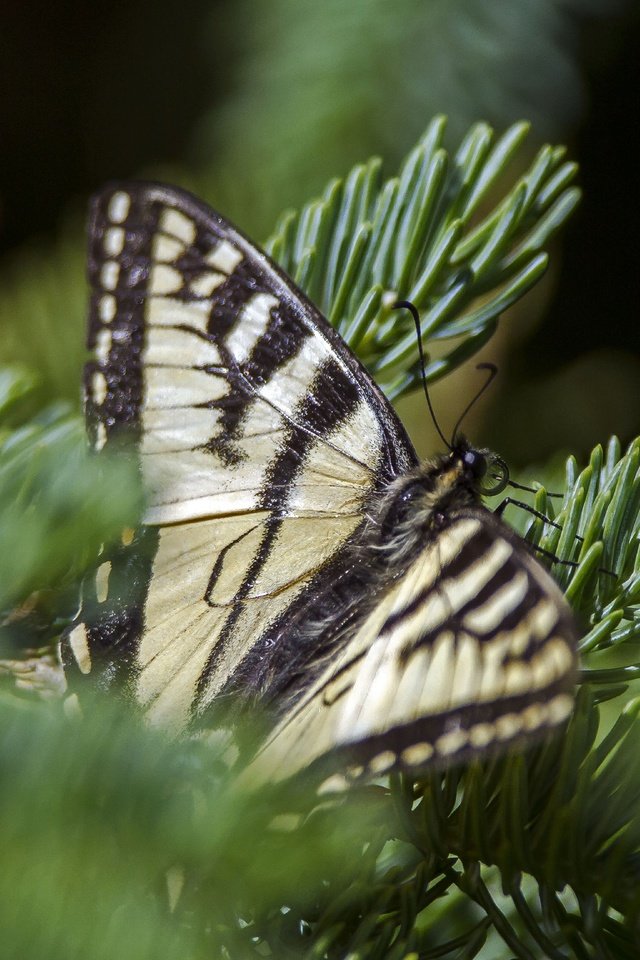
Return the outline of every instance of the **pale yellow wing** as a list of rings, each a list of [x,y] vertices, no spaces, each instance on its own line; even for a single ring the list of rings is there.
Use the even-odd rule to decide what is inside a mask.
[[[116,682],[156,720],[177,728],[202,717],[218,693],[227,687],[257,645],[271,643],[288,607],[349,540],[361,523],[371,495],[416,459],[403,430],[383,396],[323,317],[261,251],[218,215],[183,191],[154,184],[121,184],[106,189],[94,199],[89,232],[89,275],[92,289],[88,338],[94,359],[86,367],[86,406],[90,436],[97,452],[128,441],[138,459],[147,500],[144,530],[104,557],[95,579],[86,585],[83,610],[62,644],[69,679],[87,678],[105,687]]]
[[[250,779],[283,779],[314,765],[327,778],[327,787],[340,787],[359,777],[402,769],[442,765],[537,734],[564,721],[572,711],[575,676],[575,629],[568,607],[556,585],[509,529],[482,507],[455,511],[437,537],[431,538],[401,578],[390,581],[380,593],[370,599],[369,612],[358,629],[345,640],[302,697],[287,709],[244,775]]]

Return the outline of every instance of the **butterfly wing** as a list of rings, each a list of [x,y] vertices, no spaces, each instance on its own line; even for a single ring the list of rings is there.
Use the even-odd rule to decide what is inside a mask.
[[[138,459],[147,502],[144,530],[129,534],[103,561],[85,593],[83,612],[63,642],[62,656],[69,675],[87,674],[103,686],[117,680],[143,706],[150,719],[179,729],[207,711],[208,705],[241,674],[251,688],[250,654],[265,653],[286,628],[287,612],[324,573],[361,526],[370,495],[415,463],[415,455],[402,427],[383,395],[326,320],[261,251],[218,215],[184,191],[160,185],[129,182],[108,187],[94,199],[89,230],[89,276],[91,287],[89,346],[94,354],[85,371],[86,413],[91,440],[96,450],[118,446],[125,436]]]
[[[419,546],[399,568],[373,560],[380,555],[368,540],[376,505],[394,479],[415,469],[416,457],[403,429],[384,397],[332,328],[275,265],[228,223],[185,192],[164,186],[136,183],[108,187],[94,200],[90,228],[89,276],[92,287],[89,338],[93,356],[85,372],[87,422],[95,450],[117,448],[125,438],[138,461],[148,503],[143,528],[125,532],[87,585],[81,614],[62,643],[68,676],[85,674],[103,687],[118,682],[154,722],[180,730],[193,723],[207,724],[221,699],[261,701],[277,720],[253,764],[274,780],[310,766],[339,762],[348,777],[455,761],[559,724],[570,711],[575,665],[575,630],[567,605],[551,579],[504,524],[435,471],[430,486],[442,484],[447,505],[437,532],[411,538]]]
[[[519,740],[530,739],[563,722],[572,711],[576,666],[576,631],[571,612],[557,586],[510,529],[482,506],[452,506],[436,535],[428,536],[408,567],[377,594],[366,617],[316,677],[304,695],[286,711],[249,768],[248,777],[285,778],[313,765],[330,775],[326,787],[341,788],[351,780],[395,770],[447,765]]]

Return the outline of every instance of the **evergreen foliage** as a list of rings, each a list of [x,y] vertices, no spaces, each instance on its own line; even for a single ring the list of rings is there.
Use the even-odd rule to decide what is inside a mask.
[[[494,333],[499,315],[531,288],[547,267],[546,245],[577,204],[580,192],[571,185],[577,167],[564,159],[564,148],[542,147],[530,167],[493,207],[488,208],[490,193],[527,135],[528,124],[516,124],[497,140],[487,124],[474,125],[452,157],[443,147],[446,118],[436,117],[395,177],[382,182],[380,161],[375,159],[353,169],[345,181],[331,181],[321,198],[304,206],[300,213],[285,213],[265,247],[329,318],[392,400],[415,388],[420,378],[415,329],[409,314],[391,309],[398,298],[411,300],[421,310],[424,347],[454,340],[427,368],[428,379],[441,378],[474,354]]]
[[[183,958],[268,956],[312,960],[422,960],[428,958],[636,958],[640,896],[640,770],[637,764],[640,700],[632,695],[640,669],[640,439],[624,450],[612,439],[604,451],[598,446],[582,472],[570,457],[561,506],[540,487],[533,506],[556,524],[533,517],[526,535],[535,549],[558,558],[552,568],[584,627],[582,672],[575,713],[566,731],[529,749],[413,780],[398,776],[319,802],[304,782],[289,788],[242,788],[226,779],[214,745],[205,739],[175,743],[141,727],[111,704],[84,702],[81,723],[64,717],[60,706],[19,695],[6,683],[0,702],[0,801],[4,838],[0,907],[5,956],[53,958]],[[489,339],[503,310],[529,289],[546,267],[548,241],[575,206],[574,169],[559,148],[546,147],[508,190],[501,180],[527,129],[521,123],[496,140],[485,124],[474,127],[452,158],[442,147],[443,119],[437,118],[393,179],[383,181],[377,160],[354,169],[344,182],[332,181],[321,198],[282,218],[267,247],[332,321],[393,399],[415,386],[418,376],[416,336],[405,313],[390,309],[398,297],[411,298],[421,310],[425,349],[439,349],[426,368],[430,380],[447,374]],[[100,548],[139,516],[140,496],[130,464],[85,456],[78,420],[58,405],[32,416],[35,386],[30,372],[6,367],[0,378],[0,591],[6,656],[51,642],[73,614],[73,588]]]

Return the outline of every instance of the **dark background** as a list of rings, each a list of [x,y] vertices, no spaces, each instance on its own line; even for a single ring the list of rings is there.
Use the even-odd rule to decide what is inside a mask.
[[[152,174],[192,185],[258,239],[267,235],[280,209],[313,196],[329,178],[372,153],[381,153],[390,172],[436,111],[449,114],[452,146],[474,120],[486,119],[499,130],[520,118],[532,119],[531,149],[546,140],[568,143],[570,156],[579,162],[584,201],[556,246],[537,321],[512,339],[484,433],[508,455],[522,462],[543,457],[559,447],[583,452],[615,430],[627,441],[640,428],[640,273],[638,143],[640,76],[640,11],[636,3],[577,0],[512,0],[507,20],[503,3],[487,1],[480,16],[474,0],[370,2],[312,4],[309,0],[189,0],[180,4],[134,0],[126,6],[104,1],[88,5],[66,0],[54,3],[5,3],[0,14],[0,130],[0,324],[8,330],[22,323],[29,343],[26,294],[61,257],[82,259],[81,219],[86,197],[107,178]],[[75,296],[55,335],[74,352],[78,326]],[[5,360],[30,360],[23,338],[8,339]],[[67,376],[52,380],[52,393],[74,395]],[[40,342],[33,347],[34,367],[43,367]],[[50,300],[62,301],[66,295],[51,286]]]

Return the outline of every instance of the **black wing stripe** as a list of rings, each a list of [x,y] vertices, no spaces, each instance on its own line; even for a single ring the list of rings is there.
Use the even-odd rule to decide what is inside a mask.
[[[158,534],[152,527],[138,533],[135,542],[117,545],[102,562],[112,562],[113,571],[109,581],[108,597],[101,602],[96,595],[95,582],[88,577],[83,586],[82,605],[88,648],[90,652],[90,671],[93,684],[102,691],[116,686],[134,696],[136,677],[136,655],[143,627],[143,611],[149,584],[154,554],[157,548]],[[71,685],[80,672],[87,672],[78,661],[73,650],[62,644],[61,653],[65,671]]]
[[[305,458],[319,438],[327,436],[341,423],[347,420],[358,404],[360,397],[353,383],[338,364],[329,359],[318,371],[309,391],[305,395],[295,413],[294,423],[285,434],[278,452],[269,467],[259,499],[259,508],[274,511],[265,525],[265,532],[259,548],[236,594],[234,607],[230,613],[200,678],[194,708],[196,715],[201,708],[200,703],[210,697],[209,685],[213,674],[226,657],[234,626],[242,612],[243,602],[268,563],[284,519],[281,513],[286,510],[287,501],[294,487],[296,475],[304,468]],[[295,427],[296,420],[311,427],[313,433],[303,432]],[[264,646],[264,638],[258,633],[254,644],[260,649]],[[210,583],[209,593],[215,584]]]
[[[294,414],[293,420],[283,437],[280,447],[265,476],[259,502],[261,507],[276,511],[283,508],[291,494],[296,477],[303,468],[305,460],[314,444],[327,437],[342,423],[348,420],[360,401],[360,395],[355,384],[333,359],[329,359],[318,371]],[[304,430],[300,429],[296,424],[304,424]]]
[[[391,632],[402,621],[412,616],[421,609],[432,594],[436,584],[445,581],[455,582],[469,576],[476,564],[486,565],[487,552],[493,545],[493,541],[486,537],[481,525],[473,525],[459,550],[452,556],[443,558],[439,551],[437,555],[441,562],[436,567],[433,578],[428,580],[420,591],[402,608],[390,614],[383,627],[384,633]],[[496,586],[502,584],[510,553],[509,550],[502,558],[502,563],[490,578],[480,577],[479,581],[481,588],[493,594]],[[477,596],[467,602],[474,605]]]
[[[396,726],[352,744],[336,747],[328,765],[326,756],[319,758],[314,765],[318,771],[344,768],[347,772],[346,780],[359,778],[365,774],[381,774],[412,767],[424,767],[427,762],[445,763],[454,759],[456,763],[466,761],[477,755],[479,749],[490,747],[495,748],[524,736],[539,735],[551,727],[555,727],[569,716],[573,706],[573,696],[569,693],[566,679],[562,678],[545,690],[539,700],[533,699],[531,693],[444,711],[422,717],[411,723]]]
[[[146,213],[144,228],[133,232],[128,228],[132,204],[124,193],[99,197],[92,206],[88,273],[92,289],[89,318],[88,347],[95,352],[98,361],[87,364],[85,375],[86,410],[90,436],[95,446],[102,447],[113,432],[125,424],[138,435],[143,394],[142,355],[144,340],[144,305],[142,299],[134,294],[146,278],[146,269],[139,264],[146,263],[151,255],[152,234],[157,224],[158,211],[149,209]],[[132,263],[132,248],[139,261]],[[113,216],[125,218],[113,220]]]
[[[445,619],[453,618],[453,622],[489,641],[496,635],[513,629],[527,617],[545,595],[539,584],[525,574],[521,563],[515,563],[513,553],[506,542],[502,541],[505,549],[499,566],[493,570],[486,568],[494,541],[484,528],[480,527],[467,539],[462,548],[450,561],[443,564],[434,580],[426,582],[421,590],[402,609],[396,610],[385,621],[380,633],[390,634],[408,621],[423,614],[425,605],[437,598],[439,590],[446,590],[445,597],[456,597],[456,603],[448,611],[442,603],[441,615],[426,628],[420,642],[427,644],[433,640]],[[474,583],[473,595],[460,604],[457,599],[462,596],[461,585],[465,579]],[[558,617],[546,628],[550,635]]]

